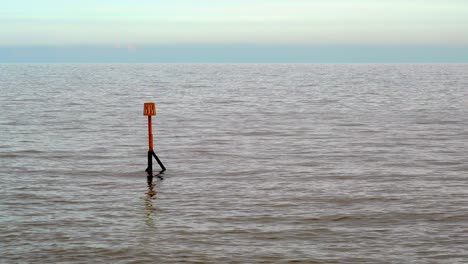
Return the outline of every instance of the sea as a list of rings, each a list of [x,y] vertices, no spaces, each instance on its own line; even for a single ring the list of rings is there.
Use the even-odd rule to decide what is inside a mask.
[[[0,263],[468,263],[468,64],[0,64]],[[153,161],[154,181],[147,182],[148,118],[142,114],[144,102],[156,102],[157,115],[152,118],[155,152],[167,169],[160,174],[158,164]]]

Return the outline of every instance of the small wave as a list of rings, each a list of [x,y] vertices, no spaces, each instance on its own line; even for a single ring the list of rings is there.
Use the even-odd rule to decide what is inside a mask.
[[[1,154],[0,152],[0,158],[15,158],[20,157],[20,155],[12,154]]]
[[[345,216],[341,216],[339,217],[328,219],[331,221],[338,221],[353,220],[362,219],[361,217]]]
[[[360,123],[345,123],[341,124],[337,124],[337,126],[348,127],[357,127],[366,126],[366,124]]]
[[[30,153],[35,154],[40,153],[44,153],[44,151],[42,151],[35,149],[30,149],[32,150],[27,150],[15,151],[15,153],[21,154]]]
[[[452,215],[440,217],[434,218],[429,220],[429,221],[438,222],[448,222],[465,221],[468,217],[468,215],[466,214],[463,214],[459,215]]]

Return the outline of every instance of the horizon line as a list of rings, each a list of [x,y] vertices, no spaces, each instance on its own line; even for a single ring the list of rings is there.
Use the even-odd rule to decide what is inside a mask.
[[[460,46],[380,45],[328,45],[278,44],[261,45],[255,44],[189,44],[167,45],[147,45],[123,44],[121,45],[63,45],[57,46],[53,45],[39,46],[32,45],[28,46],[0,46],[0,62],[45,63],[468,63],[468,46]]]

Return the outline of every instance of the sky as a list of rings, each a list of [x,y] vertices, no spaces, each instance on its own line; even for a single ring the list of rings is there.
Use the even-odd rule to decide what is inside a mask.
[[[207,62],[229,60],[229,53],[235,52],[252,59],[274,61],[277,55],[279,61],[341,61],[334,53],[355,52],[356,56],[343,56],[342,61],[353,60],[399,61],[409,56],[409,60],[420,61],[468,62],[468,0],[165,0],[17,0],[2,2],[0,10],[0,61],[9,61],[38,60],[48,60],[38,55],[50,52],[64,61],[85,58],[89,60],[129,61],[145,59],[158,61],[161,51],[171,54],[185,53],[185,57],[176,60],[197,61],[211,49],[216,50],[215,56],[207,55]],[[256,52],[269,49],[270,53],[258,57]],[[186,49],[195,51],[191,55]],[[323,56],[327,51],[330,56]]]

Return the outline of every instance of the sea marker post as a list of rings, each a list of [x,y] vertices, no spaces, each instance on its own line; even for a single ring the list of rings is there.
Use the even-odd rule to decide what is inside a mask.
[[[155,157],[156,160],[162,169],[161,172],[165,171],[166,169],[155,153],[153,148],[153,144],[152,123],[152,116],[156,116],[156,107],[155,103],[151,102],[148,102],[144,103],[144,113],[143,111],[144,116],[148,116],[148,136],[149,140],[148,159],[148,166],[146,170],[149,176],[153,177],[152,176],[152,157]]]

